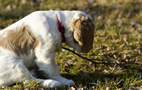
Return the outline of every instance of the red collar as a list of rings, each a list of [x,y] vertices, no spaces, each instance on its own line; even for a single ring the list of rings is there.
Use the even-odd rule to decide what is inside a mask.
[[[57,16],[58,26],[59,31],[61,34],[62,38],[62,42],[65,42],[66,40],[64,35],[65,31],[65,29],[58,17],[58,15],[55,16]]]

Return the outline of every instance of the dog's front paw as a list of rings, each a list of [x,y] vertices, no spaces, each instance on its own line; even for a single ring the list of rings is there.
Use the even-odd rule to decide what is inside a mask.
[[[62,86],[63,85],[59,82],[55,80],[44,80],[41,82],[41,86],[48,88],[53,88]]]
[[[59,75],[57,76],[55,77],[57,78],[53,78],[56,80],[60,82],[65,86],[70,86],[74,85],[74,82],[71,80],[65,78]]]
[[[63,85],[70,86],[74,85],[74,82],[71,80],[65,80],[67,81],[63,82]]]

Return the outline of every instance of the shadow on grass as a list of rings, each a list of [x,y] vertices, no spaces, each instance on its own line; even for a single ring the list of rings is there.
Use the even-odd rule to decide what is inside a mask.
[[[69,74],[60,74],[63,76],[69,79],[71,79],[75,82],[75,86],[76,88],[80,87],[85,88],[83,87],[87,88],[91,88],[93,87],[97,88],[102,87],[117,88],[124,88],[135,87],[139,87],[142,85],[138,83],[137,85],[131,85],[136,79],[136,78],[140,76],[134,73],[124,74],[112,74],[114,73],[107,74],[100,72],[89,73],[85,72],[79,72],[79,73],[75,75]]]

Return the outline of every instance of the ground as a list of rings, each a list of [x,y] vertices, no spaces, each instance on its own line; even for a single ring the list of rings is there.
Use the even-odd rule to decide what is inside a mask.
[[[0,29],[4,28],[20,19],[26,15],[36,10],[51,10],[49,9],[58,10],[81,10],[87,13],[93,18],[96,29],[95,33],[95,37],[94,41],[93,48],[88,54],[81,54],[84,56],[90,58],[95,58],[95,64],[86,60],[82,59],[76,55],[68,51],[64,50],[60,53],[56,53],[56,62],[60,69],[61,75],[67,78],[71,79],[75,81],[75,85],[71,87],[61,87],[61,89],[108,89],[106,90],[113,89],[121,89],[125,90],[130,89],[134,89],[138,90],[142,89],[142,9],[142,0],[57,0],[32,0],[34,1],[26,0],[20,0],[22,1],[16,0],[0,0]],[[17,84],[14,86],[4,87],[7,88],[41,88],[35,81],[31,81],[28,85]]]

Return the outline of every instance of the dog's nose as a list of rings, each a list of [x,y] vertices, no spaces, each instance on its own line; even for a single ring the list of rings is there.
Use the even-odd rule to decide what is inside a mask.
[[[87,48],[82,48],[81,51],[81,53],[88,53],[92,48],[92,46]]]
[[[81,53],[88,53],[90,51],[81,51]]]

